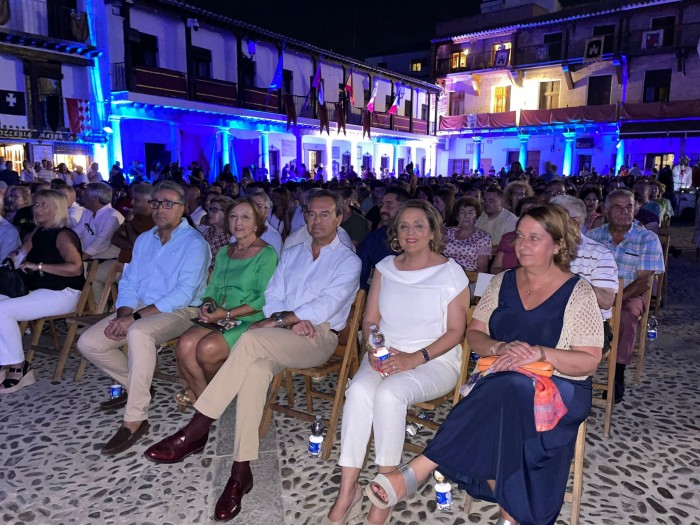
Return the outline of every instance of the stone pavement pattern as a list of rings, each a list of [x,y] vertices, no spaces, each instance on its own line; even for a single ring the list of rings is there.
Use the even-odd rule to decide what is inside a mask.
[[[176,465],[155,465],[141,456],[145,447],[180,428],[193,413],[179,414],[172,399],[177,386],[155,380],[157,393],[152,403],[150,436],[127,453],[105,459],[98,448],[117,430],[122,411],[100,412],[97,407],[107,394],[110,381],[90,365],[81,384],[71,381],[78,359],[72,356],[61,384],[49,383],[55,356],[38,354],[35,361],[38,384],[0,399],[0,520],[5,523],[62,524],[212,524],[213,506],[227,479],[230,466],[235,405],[215,426],[205,452]],[[691,227],[673,227],[673,244],[686,249],[681,259],[672,260],[667,306],[662,310],[658,340],[648,348],[647,362],[640,386],[631,385],[623,403],[616,407],[610,439],[602,438],[602,410],[594,408],[589,420],[581,524],[599,525],[642,523],[685,525],[700,524],[700,383],[700,354],[697,341],[700,319],[696,311],[700,296],[700,268],[690,247]],[[335,496],[340,476],[337,445],[328,463],[307,456],[308,424],[278,415],[262,444],[260,460],[254,464],[255,488],[244,500],[242,513],[231,523],[318,524]],[[456,503],[453,513],[437,513],[432,485],[427,484],[415,495],[394,509],[391,524],[484,524],[496,522],[497,506],[476,501],[469,516],[461,512],[462,494],[454,492]],[[570,506],[565,504],[557,524],[569,524]],[[360,480],[366,484],[374,467],[371,453],[368,470]],[[168,351],[162,358],[166,367],[173,367],[172,353]],[[419,438],[426,439],[431,433],[421,431]]]

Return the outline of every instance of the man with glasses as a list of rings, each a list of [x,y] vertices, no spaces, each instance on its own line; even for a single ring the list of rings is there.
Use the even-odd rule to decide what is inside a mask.
[[[566,195],[566,187],[563,181],[559,179],[555,179],[547,183],[545,189],[545,193],[547,202],[550,202],[554,197]]]
[[[99,405],[104,410],[126,407],[122,425],[117,432],[101,449],[104,455],[118,454],[130,448],[149,430],[148,407],[154,392],[151,386],[159,345],[180,335],[192,325],[191,319],[197,316],[205,286],[211,257],[209,247],[201,234],[183,219],[185,209],[184,190],[174,181],[161,181],[155,187],[152,198],[149,202],[155,227],[139,236],[134,245],[132,260],[125,270],[120,283],[115,313],[92,326],[78,339],[78,348],[82,355],[115,381],[126,387],[122,394]],[[121,348],[128,343],[128,358]]]
[[[204,449],[208,440],[209,430],[214,421],[220,418],[230,403],[237,398],[232,474],[215,506],[216,521],[228,521],[240,513],[242,498],[253,488],[253,476],[250,462],[258,459],[259,447],[258,431],[264,410],[268,389],[274,375],[287,368],[308,368],[321,365],[331,356],[338,343],[337,333],[344,328],[357,290],[361,264],[358,258],[338,238],[337,231],[343,212],[342,198],[333,192],[320,190],[311,195],[306,212],[306,224],[311,238],[285,252],[266,290],[264,312],[267,318],[252,325],[235,344],[228,358],[194,405],[197,412],[188,426],[146,450],[146,458],[159,463],[174,463]]]

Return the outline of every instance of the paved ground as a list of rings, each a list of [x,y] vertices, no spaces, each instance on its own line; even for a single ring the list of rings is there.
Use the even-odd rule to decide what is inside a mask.
[[[72,357],[61,384],[49,383],[56,357],[38,354],[35,362],[38,376],[37,384],[0,400],[0,518],[4,523],[71,524],[210,524],[214,503],[228,476],[235,405],[217,425],[205,453],[176,466],[153,465],[141,456],[147,445],[179,428],[192,414],[180,414],[171,398],[177,387],[157,380],[157,395],[152,404],[150,437],[131,451],[115,458],[103,458],[98,449],[118,428],[121,412],[100,412],[96,405],[107,396],[109,381],[91,366],[80,384],[71,380],[78,359]],[[673,244],[686,249],[681,259],[671,261],[669,298],[660,318],[659,340],[649,348],[647,366],[640,385],[631,387],[624,403],[616,408],[611,438],[602,438],[602,413],[597,409],[591,414],[587,439],[585,484],[581,520],[583,524],[607,524],[650,523],[683,525],[700,524],[700,409],[697,402],[700,392],[700,354],[696,340],[700,323],[696,310],[700,296],[700,266],[690,245],[692,230],[686,226],[673,228]],[[262,446],[261,459],[254,465],[255,489],[244,499],[244,509],[233,524],[318,524],[334,496],[339,478],[336,449],[328,463],[306,456],[308,425],[278,416]],[[424,486],[420,493],[395,508],[391,523],[404,524],[433,523],[437,524],[494,523],[497,507],[477,502],[468,516],[457,508],[450,514],[436,512],[431,485]],[[558,523],[569,523],[569,505],[565,505]],[[164,355],[165,366],[172,366],[171,355]],[[454,494],[459,504],[463,496]]]

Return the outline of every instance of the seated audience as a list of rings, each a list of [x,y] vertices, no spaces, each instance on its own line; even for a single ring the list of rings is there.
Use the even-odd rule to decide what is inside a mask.
[[[21,239],[24,240],[35,228],[32,204],[32,197],[30,188],[26,186],[12,186],[7,189],[5,197],[5,201],[6,219],[12,223],[18,230]]]
[[[83,203],[85,210],[74,229],[81,240],[83,249],[82,256],[83,260],[95,259],[99,260],[116,259],[119,254],[119,249],[111,244],[112,236],[124,221],[123,215],[114,209],[111,204],[112,200],[112,188],[103,182],[88,184],[83,194]]]
[[[533,196],[534,192],[531,186],[527,182],[518,180],[509,183],[504,190],[504,197],[505,207],[511,212],[515,214],[517,204],[520,199]]]
[[[70,225],[73,229],[78,224],[85,210],[85,208],[76,202],[76,190],[71,186],[65,184],[55,189],[66,197],[70,220]]]
[[[333,354],[338,342],[337,334],[345,325],[357,290],[361,264],[358,258],[339,241],[336,232],[342,218],[342,201],[339,196],[324,190],[314,194],[309,201],[306,213],[307,225],[312,239],[285,252],[266,290],[264,312],[267,318],[252,325],[239,339],[226,361],[195,404],[196,414],[183,429],[146,450],[146,457],[155,462],[174,463],[206,447],[211,424],[221,416],[229,404],[237,397],[232,474],[215,506],[216,521],[228,521],[240,513],[242,497],[252,489],[253,478],[250,462],[258,459],[259,443],[258,433],[269,385],[274,375],[289,367],[306,368],[321,365]]]
[[[131,185],[132,201],[132,212],[114,233],[111,240],[112,245],[119,248],[118,262],[126,264],[131,262],[134,245],[138,236],[154,227],[155,223],[152,216],[152,211],[149,203],[153,195],[154,187],[150,184],[146,183]]]
[[[234,201],[230,197],[224,196],[217,196],[211,200],[207,209],[207,226],[200,226],[200,230],[210,247],[212,260],[209,270],[211,272],[213,268],[217,253],[222,247],[227,245],[235,233],[230,232],[227,226],[227,219],[226,212]]]
[[[515,250],[514,243],[516,235],[515,230],[504,234],[501,238],[493,261],[491,267],[491,274],[497,274],[505,270],[516,268],[520,265]],[[531,196],[519,200],[515,210],[518,217],[520,217],[529,209],[539,204],[539,197]]]
[[[236,240],[220,250],[215,260],[214,269],[204,294],[203,304],[199,312],[199,318],[206,322],[211,323],[235,320],[241,323],[221,333],[199,326],[192,326],[180,338],[175,350],[180,368],[187,382],[188,388],[177,394],[175,400],[181,405],[190,405],[196,400],[228,357],[230,350],[252,323],[263,319],[264,291],[277,265],[276,251],[259,237],[266,227],[264,218],[259,215],[253,202],[248,198],[235,201],[221,215],[226,217],[225,232],[230,239],[234,235]],[[210,304],[215,308],[213,312],[208,311]],[[215,200],[212,207],[217,205]]]
[[[480,216],[475,224],[476,228],[483,230],[490,234],[493,247],[493,254],[500,241],[502,236],[506,233],[514,230],[517,218],[514,214],[505,209],[504,204],[504,196],[503,192],[498,186],[492,185],[484,192],[483,207],[484,211]]]
[[[24,351],[18,322],[34,320],[43,317],[68,314],[75,310],[84,282],[80,240],[70,228],[67,204],[62,194],[54,190],[39,190],[34,197],[34,221],[37,227],[26,239],[18,251],[13,254],[13,260],[16,266],[26,274],[25,281],[29,290],[28,295],[15,298],[0,295],[0,365],[8,370],[0,387],[0,394],[10,394],[34,383],[34,374],[28,362],[24,360]]]
[[[2,199],[0,199],[0,263],[6,259],[9,255],[20,247],[21,243],[18,230],[9,222],[4,217],[4,204]]]
[[[492,248],[490,235],[486,232],[475,227],[476,220],[481,213],[481,205],[477,200],[471,197],[463,197],[456,202],[455,211],[457,226],[445,228],[445,247],[443,251],[443,256],[454,259],[465,270],[470,271],[487,272]]]
[[[433,199],[432,203],[440,214],[443,220],[443,224],[447,226],[453,226],[453,216],[455,201],[453,192],[447,187],[440,187],[433,195]]]
[[[183,217],[185,209],[185,194],[181,186],[173,181],[162,181],[156,185],[150,205],[156,226],[138,237],[134,245],[132,262],[126,267],[120,283],[116,305],[117,311],[89,328],[79,339],[77,345],[80,353],[114,381],[126,387],[122,394],[101,404],[100,408],[107,410],[126,406],[123,423],[117,432],[101,449],[102,454],[113,455],[127,450],[149,431],[148,407],[154,392],[150,388],[156,364],[156,353],[159,345],[180,335],[191,326],[191,319],[197,315],[206,282],[210,257],[209,247],[199,232],[190,226]],[[130,351],[128,357],[121,349],[127,343]]]
[[[357,200],[356,192],[348,187],[340,188],[339,192],[343,199],[344,205],[343,218],[341,226],[349,235],[356,248],[369,232],[369,228],[367,220],[359,213],[353,209]]]
[[[436,468],[475,498],[497,503],[500,508],[500,524],[551,524],[556,521],[562,505],[579,425],[588,416],[591,405],[591,377],[600,362],[603,342],[603,325],[594,291],[587,282],[569,271],[569,260],[576,255],[580,235],[564,211],[557,206],[541,205],[526,211],[517,223],[516,252],[523,267],[501,273],[492,280],[477,307],[467,333],[470,349],[481,356],[497,356],[491,372],[481,377],[466,397],[450,412],[424,453],[399,470],[376,477],[366,491],[375,504],[387,506],[415,491]],[[555,369],[551,382],[524,374],[521,367],[537,361],[548,361]],[[556,403],[546,416],[539,402],[535,407],[535,390],[548,389],[553,396],[559,394],[564,407]]]
[[[272,205],[270,197],[266,194],[262,188],[254,188],[248,195],[256,207],[256,211],[265,221],[265,228],[260,238],[274,248],[279,258],[283,249],[282,237],[281,233],[271,226],[268,220],[269,213]]]
[[[201,190],[196,186],[185,186],[185,192],[187,205],[188,215],[190,219],[195,227],[199,226],[202,219],[207,213],[200,203],[201,199]]]
[[[400,463],[404,441],[407,408],[415,403],[434,399],[453,390],[460,373],[461,343],[464,337],[469,299],[468,279],[458,264],[440,255],[442,218],[434,207],[423,200],[410,200],[400,207],[389,229],[390,242],[401,255],[389,255],[377,265],[371,285],[362,326],[365,341],[369,341],[370,325],[377,325],[383,333],[390,356],[384,361],[376,360],[370,346],[347,392],[342,421],[342,437],[339,464],[342,468],[339,494],[324,523],[344,523],[362,505],[362,492],[358,483],[371,433],[374,432],[378,472],[392,472]],[[384,523],[388,515],[387,510],[372,508],[367,519],[374,523]]]
[[[270,194],[272,208],[268,217],[268,223],[281,234],[283,241],[291,232],[290,209],[290,194],[286,187],[281,186],[273,189]]]
[[[603,225],[604,221],[604,215],[600,211],[600,205],[602,201],[602,196],[599,190],[595,187],[586,187],[579,194],[579,196],[584,202],[586,206],[586,218],[584,224],[583,231],[584,235],[588,231],[594,229]]]
[[[636,340],[639,320],[647,307],[642,297],[652,285],[653,274],[665,272],[662,248],[657,235],[638,224],[634,220],[634,194],[628,190],[620,189],[609,193],[606,198],[605,205],[608,223],[587,233],[589,238],[602,244],[612,251],[624,286],[621,309],[620,329],[615,380],[615,403],[620,401],[624,398],[625,389],[624,372],[631,360]]]

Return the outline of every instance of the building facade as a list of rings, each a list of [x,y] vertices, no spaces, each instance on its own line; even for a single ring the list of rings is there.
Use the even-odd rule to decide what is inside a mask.
[[[401,172],[410,161],[424,173],[435,172],[436,152],[437,86],[386,70],[292,39],[173,0],[110,1],[104,5],[108,45],[100,59],[101,84],[110,92],[109,116],[109,161],[143,162],[148,170],[157,162],[179,161],[183,166],[197,160],[212,181],[226,163],[231,165],[236,175],[247,166],[266,169],[271,177],[279,174],[286,163],[303,163],[309,168],[323,164],[326,176],[339,174],[343,166]],[[375,90],[375,112],[366,116],[371,138],[363,132],[363,110]],[[403,95],[395,114],[387,114],[399,91]],[[320,119],[324,113],[328,118],[330,128],[321,132]],[[352,75],[353,101],[345,87]],[[324,111],[317,92],[323,87]],[[338,118],[345,121],[344,130],[339,130]]]
[[[32,162],[51,161],[55,164],[64,162],[71,166],[82,165],[86,170],[97,152],[103,151],[106,138],[102,130],[105,108],[102,93],[95,91],[92,79],[97,59],[101,52],[98,42],[101,28],[93,11],[93,2],[86,0],[1,0],[0,5],[0,132],[0,155],[12,163],[14,169],[19,173],[23,159]]]
[[[438,150],[438,173],[466,173],[476,168],[507,168],[516,160],[542,174],[548,162],[556,166],[558,175],[575,175],[594,167],[598,173],[616,172],[622,165],[636,165],[647,172],[676,164],[684,154],[694,163],[700,159],[700,64],[698,47],[700,35],[700,3],[696,0],[613,0],[562,10],[555,1],[488,0],[482,4],[482,14],[470,20],[454,21],[439,25],[433,44],[433,71],[443,90],[437,107],[440,115],[439,134],[445,141]]]

